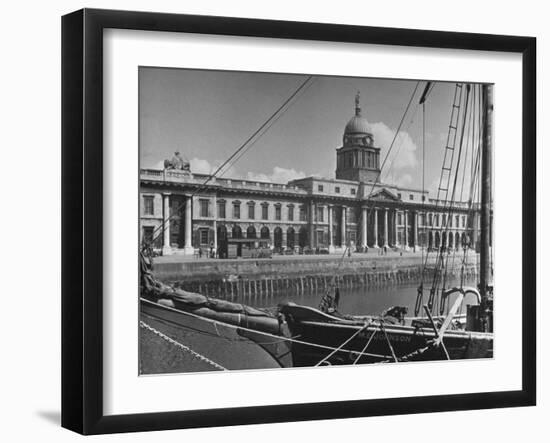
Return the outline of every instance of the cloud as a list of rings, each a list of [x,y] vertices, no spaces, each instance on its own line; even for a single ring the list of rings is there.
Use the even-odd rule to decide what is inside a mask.
[[[164,161],[162,160],[163,161],[159,161],[152,166],[152,170],[153,169],[161,170],[164,169]]]
[[[401,174],[394,182],[395,185],[402,187],[407,187],[411,185],[413,181],[412,177],[410,174],[406,173],[405,174]]]
[[[213,173],[216,169],[217,168],[208,161],[208,160],[196,158],[194,158],[190,160],[190,166],[191,170],[193,173],[204,174],[209,174]]]
[[[212,164],[208,160],[196,158],[194,158],[189,161],[190,163],[191,172],[199,174],[212,174],[216,172],[221,163]],[[217,174],[218,177],[223,176],[236,178],[240,178],[233,167],[233,166],[228,167],[230,168],[225,168]]]
[[[241,174],[232,166],[227,169],[223,169],[222,173],[218,173],[218,177],[224,177],[236,179],[243,179],[247,180],[277,183],[286,183],[292,180],[305,177],[307,175],[302,171],[298,171],[293,168],[286,168],[278,166],[274,167],[271,173],[257,173],[249,171],[245,174]],[[191,172],[199,174],[213,174],[219,166],[219,164],[215,164],[205,159],[194,158],[190,160]],[[163,165],[159,167],[162,169]]]
[[[247,179],[250,180],[267,182],[280,183],[286,183],[292,180],[305,177],[305,173],[302,171],[298,171],[293,168],[289,168],[291,169],[275,166],[270,174],[249,172],[247,174]]]
[[[385,166],[394,169],[414,168],[419,164],[416,155],[417,147],[408,132],[400,131],[396,139],[392,148],[392,152]],[[382,158],[386,155],[395,135],[395,131],[390,128],[385,124],[380,122],[370,124],[375,140],[375,144],[383,150]]]

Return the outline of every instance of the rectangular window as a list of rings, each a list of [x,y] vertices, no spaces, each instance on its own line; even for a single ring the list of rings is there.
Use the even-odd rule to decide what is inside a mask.
[[[275,206],[275,219],[279,221],[281,220],[281,206],[279,205],[277,206]]]
[[[149,245],[152,243],[153,239],[154,227],[143,227],[143,243],[147,245]]]
[[[288,209],[288,221],[294,221],[294,206],[289,206]]]
[[[439,226],[439,214],[436,214],[435,217],[435,226]]]
[[[144,214],[147,215],[154,215],[154,197],[152,196],[145,196],[143,197],[144,201]]]
[[[203,217],[209,217],[209,200],[200,200],[200,216]]]
[[[320,222],[324,222],[324,207],[317,207],[317,221]]]
[[[398,224],[401,225],[402,223],[402,214],[400,213],[398,213]]]
[[[414,195],[412,194],[409,195],[410,200],[414,200]]]
[[[335,187],[335,193],[340,193],[340,187]]]
[[[236,219],[240,219],[240,204],[238,203],[234,203],[233,206],[233,218]]]
[[[306,210],[305,206],[300,206],[299,213],[300,222],[301,221],[307,221]]]
[[[201,229],[200,232],[200,244],[203,245],[207,245],[208,243],[208,229]]]
[[[351,189],[351,194],[354,195],[356,194],[356,189],[354,188]]]
[[[223,202],[218,202],[218,218],[223,219],[227,218],[226,217],[226,205],[225,201],[221,201]]]
[[[255,205],[253,204],[249,204],[248,207],[248,218],[252,220],[255,218]]]
[[[446,226],[447,219],[446,214],[443,214],[442,217],[442,226]]]
[[[423,194],[422,199],[422,201],[425,201],[426,198]]]
[[[462,227],[465,227],[466,221],[466,217],[464,216],[462,216]]]
[[[318,190],[319,192],[323,192],[324,188],[323,185],[318,185]]]
[[[262,218],[263,220],[267,220],[268,218],[268,206],[269,205],[266,204],[262,205]]]

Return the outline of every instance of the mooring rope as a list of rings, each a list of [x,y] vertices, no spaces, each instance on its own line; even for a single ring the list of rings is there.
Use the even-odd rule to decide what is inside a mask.
[[[220,365],[214,361],[199,353],[195,351],[189,347],[182,344],[152,327],[144,322],[140,320],[139,326],[150,331],[171,344],[177,347],[184,352],[190,353],[194,357],[210,365],[219,370],[227,371],[228,369]]]
[[[333,351],[339,349],[334,347],[300,340],[295,337],[286,337],[258,330],[223,322],[188,312],[181,311],[164,305],[161,305],[163,309],[169,310],[180,314],[184,314],[202,320],[206,322],[213,323],[233,329],[245,331],[273,338],[282,341],[287,341],[293,344],[298,344]],[[362,353],[359,355],[385,359],[389,357],[388,355],[368,353]],[[339,351],[342,352],[356,355],[357,351],[342,349]],[[177,325],[182,326],[176,323]]]

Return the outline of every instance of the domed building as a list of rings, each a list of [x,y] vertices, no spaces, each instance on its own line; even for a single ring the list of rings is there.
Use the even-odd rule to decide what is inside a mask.
[[[363,182],[378,182],[380,177],[380,148],[374,146],[374,138],[369,124],[367,120],[361,113],[359,91],[355,99],[355,114],[349,121],[345,127],[343,138],[343,146],[337,149],[337,160],[336,179],[342,179]]]
[[[405,251],[440,247],[459,248],[465,244],[474,245],[477,240],[479,211],[474,218],[468,217],[469,203],[455,203],[450,219],[442,203],[428,197],[429,192],[380,182],[380,149],[376,144],[370,124],[361,111],[359,92],[355,99],[355,113],[345,126],[341,146],[336,149],[336,178],[308,177],[284,183],[275,183],[229,178],[213,178],[207,175],[194,173],[188,168],[170,167],[174,162],[166,162],[164,170],[144,169],[140,170],[140,226],[141,240],[164,254],[198,254],[202,256],[213,254],[222,258],[251,257],[258,248],[271,249],[276,252],[299,253],[315,250],[342,253],[347,246],[356,251],[365,252],[372,248],[388,247]]]

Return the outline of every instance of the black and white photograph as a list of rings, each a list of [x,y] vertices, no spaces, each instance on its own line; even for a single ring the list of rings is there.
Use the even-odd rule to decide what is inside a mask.
[[[235,71],[186,69],[157,66],[139,66],[139,258],[139,375],[298,368],[439,361],[444,371],[445,361],[490,359],[494,358],[493,215],[493,121],[495,84],[482,83]]]

